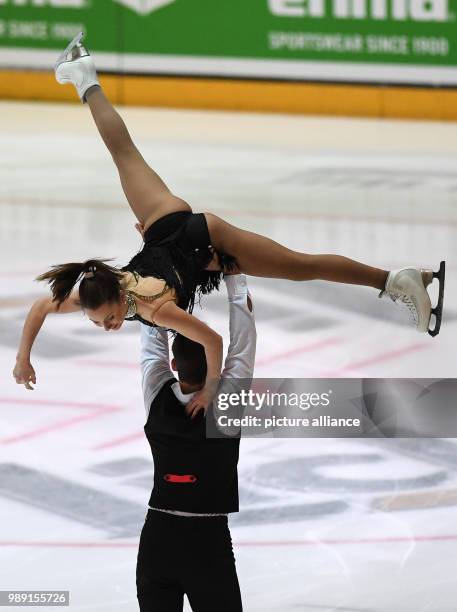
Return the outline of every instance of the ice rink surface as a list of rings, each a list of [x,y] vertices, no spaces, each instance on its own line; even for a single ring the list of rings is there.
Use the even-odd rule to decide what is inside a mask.
[[[1,379],[0,404],[0,590],[71,590],[71,610],[133,612],[137,607],[134,582],[137,545],[152,482],[152,460],[142,429],[145,415],[140,387],[138,326],[126,323],[119,333],[108,334],[84,320],[83,315],[54,316],[48,320],[32,355],[39,383],[33,393],[15,385],[11,375],[23,319],[33,299],[46,291],[32,279],[53,264],[99,256],[125,263],[141,246],[114,167],[94,128],[88,109],[77,105],[0,103],[0,349]],[[258,333],[256,377],[407,377],[452,378],[456,376],[457,156],[457,124],[311,118],[124,108],[122,113],[142,153],[174,191],[199,211],[210,211],[243,228],[262,233],[299,251],[342,254],[387,269],[410,265],[436,268],[442,258],[448,262],[443,332],[436,339],[417,333],[409,323],[409,312],[367,288],[315,282],[304,283],[248,278],[255,305]],[[455,612],[457,546],[456,511],[457,501],[456,446],[453,440],[298,440],[273,438],[242,441],[240,465],[241,512],[230,520],[245,608],[249,612]],[[228,339],[226,298],[224,292],[205,298],[199,315]]]

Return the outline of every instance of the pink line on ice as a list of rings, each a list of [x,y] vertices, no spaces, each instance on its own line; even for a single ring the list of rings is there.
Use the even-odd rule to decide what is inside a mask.
[[[255,367],[267,365],[273,362],[289,358],[302,353],[309,352],[330,346],[333,346],[344,341],[340,338],[327,338],[329,339],[322,340],[312,343],[296,347],[287,351],[273,354],[255,361]]]
[[[24,399],[20,398],[0,397],[0,403],[13,404],[38,405],[43,406],[64,408],[99,409],[120,409],[120,406],[96,403],[76,402],[56,400]]]
[[[42,406],[55,406],[60,408],[81,409],[93,409],[94,412],[64,420],[20,434],[0,439],[0,444],[11,444],[23,441],[31,438],[35,438],[47,433],[73,426],[81,422],[92,420],[100,417],[106,414],[121,410],[120,406],[112,406],[88,403],[88,404],[72,402],[61,402],[54,400],[31,400],[11,398],[0,398],[0,403],[15,404],[37,405]]]
[[[112,440],[91,448],[93,450],[102,450],[125,444],[139,439],[144,437],[144,431],[140,431],[118,438]]]
[[[392,543],[415,542],[455,541],[457,541],[457,534],[455,535],[431,536],[403,537],[404,536],[393,537],[366,538],[356,539],[327,539],[305,540],[264,541],[246,541],[234,542],[234,546],[308,546],[331,545],[354,545]]]
[[[396,359],[405,355],[429,348],[429,345],[423,344],[415,344],[373,356],[359,361],[353,362],[342,367],[331,370],[323,371],[319,372],[318,376],[323,377],[337,377],[338,374],[344,374],[345,372],[357,370],[369,366],[382,362]]]
[[[447,535],[425,536],[405,537],[407,536],[352,539],[328,539],[261,541],[234,541],[234,547],[276,547],[299,546],[324,546],[354,545],[400,543],[426,543],[448,541],[457,541],[457,534],[451,534]],[[131,542],[91,542],[69,541],[12,541],[0,541],[0,547],[16,546],[21,547],[48,547],[71,548],[137,548],[139,541]]]

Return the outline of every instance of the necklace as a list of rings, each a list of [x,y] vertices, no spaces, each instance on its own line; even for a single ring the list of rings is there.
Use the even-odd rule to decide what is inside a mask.
[[[126,298],[127,310],[124,316],[125,319],[131,318],[135,316],[137,313],[137,305],[135,300],[132,294],[128,291],[127,290],[125,294]]]

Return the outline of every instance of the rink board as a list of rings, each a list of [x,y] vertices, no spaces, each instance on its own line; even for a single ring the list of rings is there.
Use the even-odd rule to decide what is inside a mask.
[[[12,72],[0,75],[0,96],[4,98],[58,100],[67,97],[43,76],[38,81],[26,72],[32,70],[50,72],[58,53],[76,32],[84,30],[99,71],[120,76],[115,85],[119,103],[176,107],[392,117],[455,119],[457,115],[454,90],[457,85],[457,47],[455,36],[454,0],[376,0],[263,0],[247,4],[242,0],[219,4],[206,0],[187,2],[183,0],[98,0],[90,3],[86,0],[3,0],[0,4],[0,68]]]
[[[109,98],[116,104],[157,107],[264,112],[385,118],[426,119],[446,121],[455,121],[457,117],[457,89],[436,89],[413,87],[380,87],[366,85],[303,83],[222,79],[140,76],[102,74],[101,82]],[[68,101],[78,103],[78,99],[72,86],[61,87],[57,84],[51,72],[16,70],[0,70],[0,98],[7,100]]]

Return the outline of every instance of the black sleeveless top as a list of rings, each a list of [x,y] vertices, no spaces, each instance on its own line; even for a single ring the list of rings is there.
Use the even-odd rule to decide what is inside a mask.
[[[236,265],[236,260],[231,256],[217,251],[223,270],[212,272],[203,269],[210,263],[215,251],[211,245],[206,219],[203,213],[196,214],[185,211],[179,211],[165,216],[157,220],[144,234],[144,246],[122,270],[136,272],[141,276],[151,276],[165,280],[168,287],[176,290],[178,306],[192,313],[196,298],[199,302],[202,295],[218,290],[225,270],[230,272]],[[133,318],[147,325],[154,325],[137,315]]]

